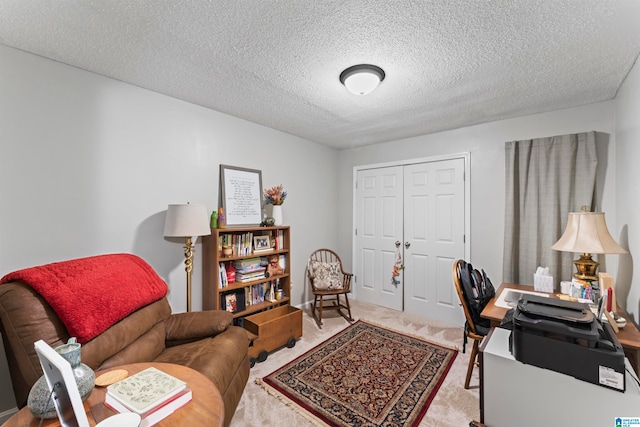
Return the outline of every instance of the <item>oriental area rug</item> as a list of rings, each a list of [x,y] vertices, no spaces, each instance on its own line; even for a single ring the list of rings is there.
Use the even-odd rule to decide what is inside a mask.
[[[425,414],[457,355],[457,351],[414,336],[410,336],[360,320],[276,371],[256,382],[269,392],[277,396],[318,425],[342,426],[417,426]]]

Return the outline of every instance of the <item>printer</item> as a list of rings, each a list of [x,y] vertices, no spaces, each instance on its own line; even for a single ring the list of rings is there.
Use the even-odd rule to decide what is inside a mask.
[[[522,294],[513,313],[513,322],[510,340],[511,351],[515,359],[521,362],[556,371],[595,384],[625,392],[625,357],[622,347],[610,325],[597,319],[587,304],[529,294]]]

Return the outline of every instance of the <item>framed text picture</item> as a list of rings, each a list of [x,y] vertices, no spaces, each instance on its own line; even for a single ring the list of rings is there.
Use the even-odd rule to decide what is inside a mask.
[[[263,219],[262,212],[262,182],[261,171],[257,170],[224,165],[220,165],[220,180],[222,200],[222,204],[226,217],[226,223],[227,227],[242,226],[260,225]]]

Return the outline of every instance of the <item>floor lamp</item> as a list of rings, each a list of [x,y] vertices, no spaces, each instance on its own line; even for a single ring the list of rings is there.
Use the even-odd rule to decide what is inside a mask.
[[[182,237],[186,238],[185,253],[185,268],[187,280],[187,311],[191,312],[191,275],[193,267],[193,244],[198,236],[210,235],[211,233],[208,215],[206,207],[201,205],[188,204],[173,204],[168,206],[168,208],[165,222],[164,237]]]
[[[566,228],[560,239],[550,248],[560,251],[579,253],[581,254],[580,258],[574,261],[577,271],[573,276],[579,279],[591,282],[598,280],[597,270],[599,263],[591,258],[591,254],[624,254],[628,252],[625,249],[619,246],[612,237],[607,228],[603,212],[588,212],[584,207],[582,212],[569,212]]]

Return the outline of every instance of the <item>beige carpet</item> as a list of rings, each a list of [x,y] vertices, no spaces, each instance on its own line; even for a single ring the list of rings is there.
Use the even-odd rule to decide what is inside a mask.
[[[305,310],[303,317],[303,336],[292,349],[284,348],[270,354],[265,362],[256,364],[252,369],[249,380],[230,427],[261,426],[275,426],[279,427],[292,426],[303,427],[311,424],[304,416],[297,413],[294,407],[290,407],[268,393],[255,383],[255,379],[264,377],[323,341],[348,326],[348,322],[335,312],[327,312],[325,316],[323,330],[318,328],[309,311]],[[463,388],[467,368],[470,344],[465,355],[460,352],[420,425],[439,427],[467,427],[470,421],[479,419],[479,385],[478,368],[474,369],[469,391]],[[426,318],[406,314],[352,300],[352,314],[355,319],[361,318],[404,333],[419,336],[432,341],[462,349],[462,327],[454,327],[436,322]]]

